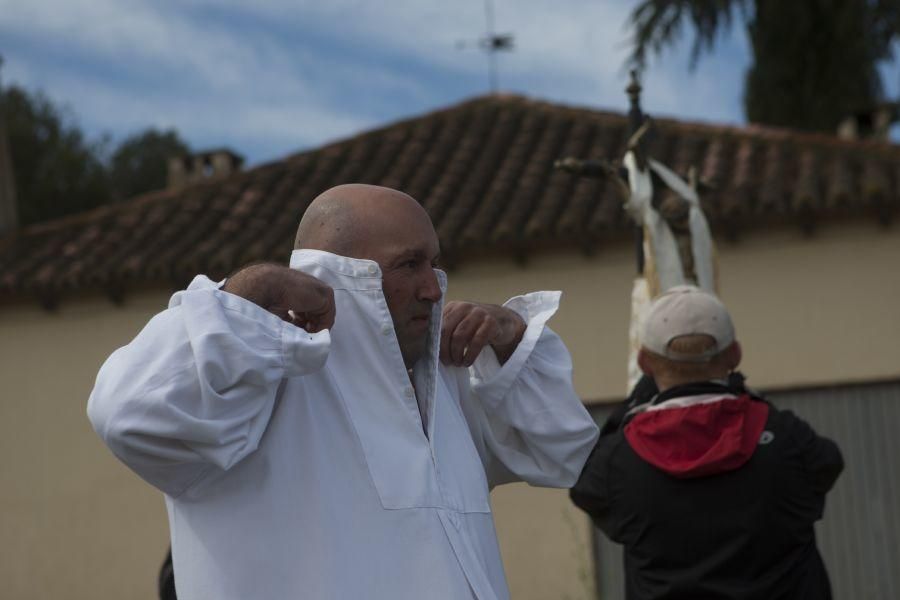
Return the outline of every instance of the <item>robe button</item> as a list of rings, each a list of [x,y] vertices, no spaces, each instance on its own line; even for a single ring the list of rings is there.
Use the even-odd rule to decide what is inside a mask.
[[[392,325],[385,323],[384,325],[383,323],[381,330],[382,334],[386,335],[390,335],[393,330],[393,329]]]
[[[377,267],[374,265],[369,265],[368,268],[368,272],[373,275],[377,273]]]
[[[407,386],[405,390],[405,393],[408,398],[412,398],[415,396],[415,392],[413,387],[409,386]]]

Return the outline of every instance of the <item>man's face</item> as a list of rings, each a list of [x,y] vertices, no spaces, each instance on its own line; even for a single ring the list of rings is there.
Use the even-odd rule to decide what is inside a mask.
[[[429,252],[422,249],[411,249],[381,264],[383,275],[383,291],[387,305],[392,317],[397,338],[406,367],[410,368],[424,355],[433,305],[440,300],[442,293],[434,269],[438,254],[436,250]]]
[[[378,263],[382,271],[384,296],[391,315],[403,359],[407,368],[411,368],[424,355],[433,305],[441,299],[442,293],[434,268],[440,255],[438,239],[430,220],[423,210],[403,211],[395,215],[379,215],[376,219],[384,219],[384,223],[372,223],[371,236],[362,255]]]

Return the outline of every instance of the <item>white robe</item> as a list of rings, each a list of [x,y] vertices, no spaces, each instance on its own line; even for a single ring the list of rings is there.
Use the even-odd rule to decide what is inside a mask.
[[[166,495],[177,588],[180,600],[286,600],[290,599],[491,600],[509,598],[488,498],[491,486],[520,479],[536,485],[568,487],[575,482],[597,436],[597,429],[572,388],[570,355],[561,341],[545,324],[558,307],[559,292],[537,292],[507,302],[529,325],[514,355],[501,367],[488,346],[471,370],[442,366],[437,359],[441,304],[433,308],[427,353],[412,374],[426,415],[427,437],[381,289],[381,274],[377,263],[306,250],[293,252],[290,266],[318,277],[335,289],[336,320],[332,330],[310,335],[200,276],[171,299],[169,309],[154,317],[134,341],[114,353],[101,369],[87,409],[95,430],[122,461]],[[437,271],[443,291],[447,279]]]

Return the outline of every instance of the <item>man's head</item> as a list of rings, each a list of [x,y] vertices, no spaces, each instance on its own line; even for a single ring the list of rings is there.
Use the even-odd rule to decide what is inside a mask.
[[[692,286],[677,286],[669,290],[655,300],[648,310],[641,333],[641,347],[638,357],[638,364],[644,372],[653,377],[661,391],[675,385],[713,379],[724,379],[741,361],[741,349],[735,338],[734,326],[726,308],[715,296]]]
[[[439,243],[429,216],[417,201],[402,192],[383,187],[359,184],[346,184],[329,189],[314,199],[301,219],[295,242],[295,249],[317,249],[353,258],[373,260],[381,266],[383,290],[406,366],[410,369],[424,353],[432,306],[441,299],[440,286],[433,270],[439,255]]]

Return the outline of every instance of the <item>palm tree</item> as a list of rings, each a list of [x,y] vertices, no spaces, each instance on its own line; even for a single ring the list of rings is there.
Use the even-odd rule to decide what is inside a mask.
[[[702,54],[712,50],[718,37],[738,19],[746,24],[754,60],[746,75],[744,102],[747,119],[752,122],[803,129],[833,132],[841,119],[851,113],[870,109],[883,100],[883,89],[878,67],[880,62],[892,59],[892,44],[900,33],[900,0],[642,0],[629,17],[633,37],[630,63],[643,69],[650,53],[657,53],[676,42],[686,22],[692,25],[695,32],[690,60],[693,67]]]

